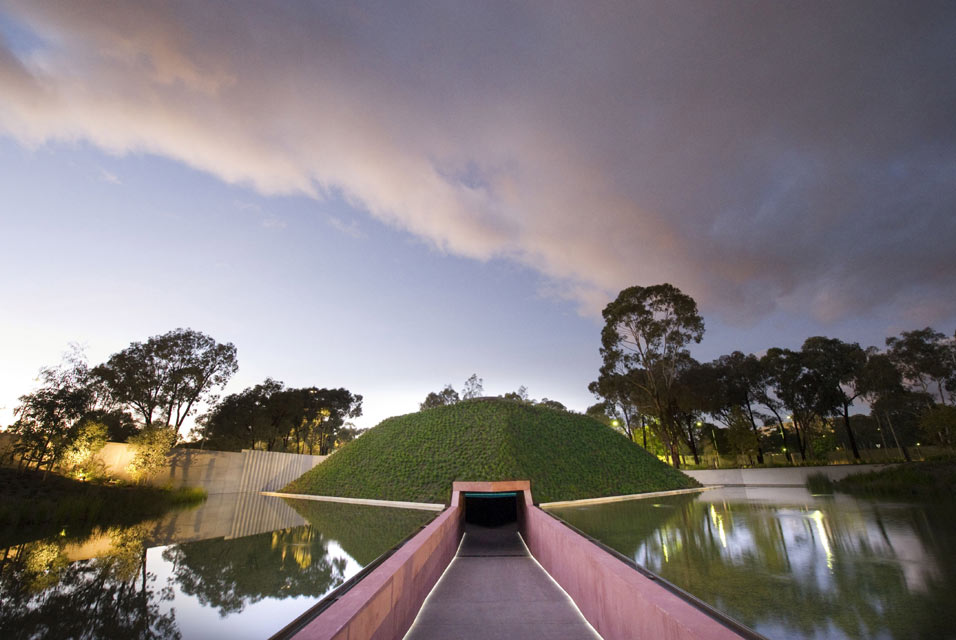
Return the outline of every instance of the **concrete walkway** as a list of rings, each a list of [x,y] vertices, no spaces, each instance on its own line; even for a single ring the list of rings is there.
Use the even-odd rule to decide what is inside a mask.
[[[599,636],[585,620],[569,597],[550,577],[530,555],[514,524],[491,528],[468,524],[458,553],[425,602],[404,640],[499,640],[601,640]]]

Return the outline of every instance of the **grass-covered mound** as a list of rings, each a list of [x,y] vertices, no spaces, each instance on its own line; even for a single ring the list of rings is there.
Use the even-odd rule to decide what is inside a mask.
[[[529,479],[536,503],[694,487],[697,482],[665,464],[617,432],[595,420],[582,415],[500,399],[478,399],[387,419],[284,488],[285,492],[350,497],[447,503],[454,480],[475,481]]]

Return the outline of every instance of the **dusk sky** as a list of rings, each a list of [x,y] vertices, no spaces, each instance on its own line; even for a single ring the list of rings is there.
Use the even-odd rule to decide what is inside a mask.
[[[0,0],[0,426],[11,423],[18,396],[33,390],[40,367],[57,364],[71,341],[82,345],[92,364],[152,335],[187,326],[236,345],[240,368],[227,393],[274,377],[291,386],[345,387],[366,397],[362,428],[416,409],[427,393],[479,373],[490,396],[526,386],[534,399],[546,396],[581,411],[595,401],[585,387],[598,374],[601,310],[623,287],[670,282],[697,299],[707,329],[693,356],[706,361],[736,349],[758,353],[772,346],[797,347],[810,335],[825,335],[882,347],[887,336],[929,325],[952,336],[956,321],[956,3],[950,1],[663,2],[204,2]]]

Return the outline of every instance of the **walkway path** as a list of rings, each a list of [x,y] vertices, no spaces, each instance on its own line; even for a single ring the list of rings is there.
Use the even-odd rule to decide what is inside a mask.
[[[601,640],[599,636],[585,620],[569,597],[550,577],[530,555],[514,524],[491,528],[468,524],[458,553],[425,602],[404,640],[467,640],[472,639],[493,640]]]

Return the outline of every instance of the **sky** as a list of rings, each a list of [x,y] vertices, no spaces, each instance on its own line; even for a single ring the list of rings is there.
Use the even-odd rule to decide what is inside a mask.
[[[598,375],[601,309],[625,287],[669,282],[697,299],[707,331],[692,355],[705,361],[737,349],[757,353],[773,346],[797,348],[807,336],[826,335],[877,347],[901,331],[931,326],[952,335],[956,324],[956,8],[953,2],[715,2],[347,3],[0,0],[0,424],[9,424],[19,396],[34,389],[39,368],[52,365],[76,342],[94,364],[131,344],[181,326],[236,344],[240,369],[225,391],[235,393],[270,376],[292,386],[344,387],[365,397],[361,428],[416,409],[427,393],[479,374],[490,396],[526,386],[532,398],[549,397],[581,411],[594,401],[586,385]]]

